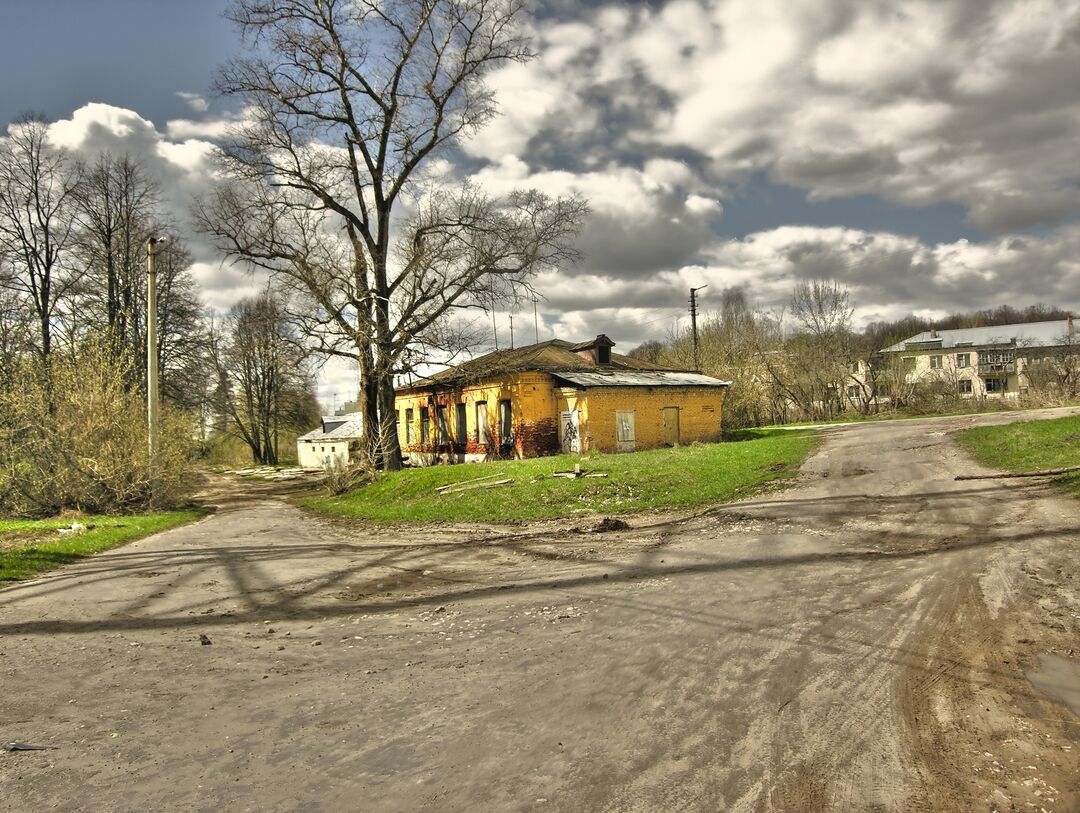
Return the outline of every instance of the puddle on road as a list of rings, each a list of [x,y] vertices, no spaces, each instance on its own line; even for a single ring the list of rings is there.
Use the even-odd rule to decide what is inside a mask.
[[[1076,714],[1080,716],[1080,662],[1049,654],[1039,654],[1037,668],[1025,670],[1026,676],[1035,689],[1047,696],[1065,704]]]

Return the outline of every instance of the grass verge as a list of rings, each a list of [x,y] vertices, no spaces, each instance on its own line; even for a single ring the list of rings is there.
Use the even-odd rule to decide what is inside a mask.
[[[1080,465],[1080,416],[1070,416],[1065,418],[1019,422],[1001,426],[989,426],[967,429],[956,434],[957,442],[981,464],[993,468],[1016,472],[1024,472]],[[1080,497],[1080,472],[1057,477],[1054,481]]]
[[[114,547],[200,518],[205,512],[197,510],[181,510],[122,516],[93,516],[58,518],[42,520],[0,519],[0,584],[17,581]],[[60,536],[58,529],[70,527],[74,521],[86,525],[86,531]]]
[[[307,507],[334,515],[389,522],[472,521],[506,521],[645,510],[680,508],[722,502],[752,495],[777,479],[792,476],[817,442],[813,432],[776,430],[746,430],[728,442],[619,454],[567,455],[469,465],[440,466],[382,474],[376,481],[339,497],[306,498],[299,502]],[[496,479],[513,478],[513,483],[495,488],[474,488],[444,495],[436,493],[435,488],[491,475]],[[567,479],[551,476],[554,471],[571,470],[579,461],[585,471],[607,477]]]

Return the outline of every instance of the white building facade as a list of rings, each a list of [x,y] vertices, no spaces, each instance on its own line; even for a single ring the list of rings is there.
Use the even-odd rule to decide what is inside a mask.
[[[335,416],[323,416],[319,427],[297,438],[297,450],[298,464],[305,468],[329,468],[336,460],[345,465],[352,463],[351,448],[361,440],[362,426],[362,416],[359,412],[345,415]]]
[[[926,331],[884,349],[882,355],[899,366],[898,372],[906,385],[935,385],[943,392],[949,389],[964,398],[993,398],[1016,399],[1057,379],[1068,385],[1073,368],[1080,370],[1080,343],[1071,318],[1066,320],[963,329]]]

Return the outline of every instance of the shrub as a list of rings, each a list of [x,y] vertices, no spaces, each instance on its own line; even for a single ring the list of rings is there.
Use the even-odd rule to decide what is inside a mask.
[[[339,457],[335,457],[327,469],[323,485],[329,494],[335,496],[343,494],[349,490],[363,483],[369,482],[374,479],[373,471],[370,466],[362,463],[346,464]]]
[[[194,429],[189,416],[163,408],[157,488],[152,491],[147,437],[145,396],[133,386],[123,362],[117,360],[104,342],[89,342],[72,355],[54,353],[46,364],[38,360],[23,360],[15,368],[10,387],[0,394],[0,511],[21,516],[50,516],[68,508],[89,513],[115,513],[175,505],[184,498]]]

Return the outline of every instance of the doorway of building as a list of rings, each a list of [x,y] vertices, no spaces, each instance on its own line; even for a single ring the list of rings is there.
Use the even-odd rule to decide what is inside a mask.
[[[677,446],[680,442],[680,430],[679,407],[665,407],[663,410],[663,431],[665,444],[672,446]]]
[[[561,434],[561,447],[563,452],[568,453],[580,453],[579,414],[577,410],[562,412],[560,418]]]

